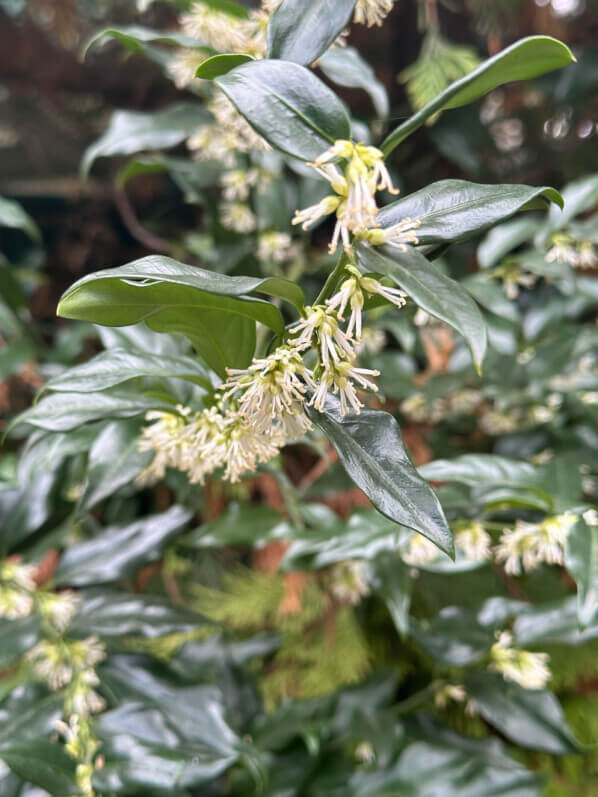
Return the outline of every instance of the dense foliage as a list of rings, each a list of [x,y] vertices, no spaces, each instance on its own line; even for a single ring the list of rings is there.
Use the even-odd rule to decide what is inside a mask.
[[[115,194],[134,233],[155,253],[84,275],[64,292],[56,312],[69,321],[56,333],[32,326],[27,308],[42,236],[35,221],[12,198],[0,201],[0,224],[21,234],[21,263],[0,263],[0,376],[19,378],[36,400],[11,418],[0,466],[0,796],[131,794],[384,797],[388,795],[591,795],[598,765],[590,746],[598,741],[595,656],[598,649],[598,498],[597,437],[598,175],[576,176],[564,186],[480,183],[443,176],[398,197],[405,155],[417,130],[449,130],[446,120],[489,93],[482,111],[496,115],[496,89],[576,67],[568,46],[544,34],[518,40],[486,59],[442,36],[436,3],[420,3],[425,36],[417,60],[399,75],[415,112],[397,120],[384,85],[347,35],[348,26],[365,26],[374,37],[395,3],[390,0],[266,0],[253,11],[231,0],[204,0],[182,8],[177,30],[122,24],[100,30],[87,42],[87,52],[108,47],[148,58],[185,96],[155,111],[117,110],[81,159],[85,177],[115,158]],[[127,186],[149,175],[167,175],[190,206],[200,208],[200,227],[190,231],[182,217],[148,231],[135,217],[126,197]],[[463,168],[464,137],[455,131],[455,161]]]

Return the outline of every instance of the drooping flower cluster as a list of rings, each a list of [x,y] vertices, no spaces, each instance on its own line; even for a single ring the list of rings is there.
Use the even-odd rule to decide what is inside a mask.
[[[354,14],[354,21],[359,24],[364,24],[369,27],[376,26],[381,26],[385,18],[390,12],[394,6],[395,0],[358,0]]]
[[[36,570],[35,566],[23,564],[15,561],[6,560],[0,563],[0,617],[14,620],[26,617],[31,614],[34,607],[34,593],[36,586],[34,577]]]
[[[330,576],[330,590],[334,598],[340,603],[350,604],[354,606],[360,603],[362,599],[368,595],[370,591],[366,575],[366,570],[364,562],[360,560],[350,560],[336,564],[332,569]]]
[[[574,268],[586,269],[590,269],[598,267],[598,252],[593,241],[589,240],[578,241],[570,234],[561,232],[553,234],[551,242],[551,247],[545,256],[545,260],[550,263],[568,264]]]
[[[378,209],[375,197],[377,191],[386,190],[394,194],[399,193],[393,186],[392,181],[384,162],[384,154],[377,148],[345,140],[339,140],[309,165],[330,184],[335,193],[327,196],[318,203],[296,213],[293,222],[294,226],[300,224],[305,231],[321,219],[335,212],[337,220],[329,250],[334,254],[340,241],[347,251],[351,246],[351,235],[377,246],[386,244],[398,248],[405,248],[405,244],[418,244],[415,232],[420,222],[405,218],[395,225],[382,229],[377,219]]]
[[[497,636],[497,640],[491,648],[489,669],[501,673],[506,680],[514,681],[526,689],[544,689],[552,676],[548,666],[549,656],[545,653],[536,653],[512,647],[513,638],[510,632],[504,631]]]
[[[530,571],[536,569],[541,563],[554,564],[563,564],[566,540],[569,532],[577,520],[577,516],[570,513],[566,513],[549,517],[537,524],[518,520],[514,529],[505,529],[495,550],[496,558],[498,562],[504,563],[506,572],[512,575],[520,575],[522,571]]]

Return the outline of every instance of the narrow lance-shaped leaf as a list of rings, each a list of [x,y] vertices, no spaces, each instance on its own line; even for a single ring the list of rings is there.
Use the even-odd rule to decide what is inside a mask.
[[[81,56],[85,58],[90,49],[94,46],[102,47],[111,40],[119,41],[129,51],[142,53],[146,51],[146,45],[154,43],[159,43],[171,45],[178,47],[200,47],[202,42],[176,31],[155,30],[144,26],[134,25],[126,25],[122,26],[113,26],[101,30],[93,34],[84,45]]]
[[[329,48],[349,23],[357,0],[283,0],[271,18],[268,30],[268,59],[280,59],[305,65],[311,64]]]
[[[69,369],[48,382],[44,389],[56,392],[91,392],[106,389],[123,383],[131,379],[142,377],[165,378],[179,378],[210,388],[209,374],[197,361],[190,357],[166,357],[158,355],[136,353],[123,349],[108,349],[87,362]]]
[[[443,110],[463,106],[475,100],[499,86],[514,81],[530,79],[565,66],[575,60],[573,55],[567,46],[554,38],[543,36],[532,36],[520,40],[486,61],[464,77],[450,85],[433,100],[392,132],[381,145],[386,156],[391,152],[406,138],[425,123],[427,119]]]
[[[41,233],[38,227],[31,217],[25,212],[19,203],[0,197],[0,227],[4,227],[20,229],[24,232],[37,243],[41,243]]]
[[[428,484],[416,471],[405,448],[397,422],[390,414],[381,411],[364,410],[358,415],[352,414],[342,417],[340,413],[340,404],[336,398],[329,395],[324,412],[308,409],[309,415],[335,446],[341,461],[350,476],[380,512],[396,522],[421,533],[450,555],[454,552],[453,539],[438,499]]]
[[[202,79],[212,80],[227,73],[236,67],[246,62],[255,60],[250,54],[217,54],[205,60],[197,69],[195,76]]]
[[[387,248],[384,255],[380,251],[361,244],[357,249],[360,264],[365,271],[380,273],[393,279],[410,297],[419,307],[453,327],[464,337],[470,349],[474,363],[479,372],[485,354],[487,343],[487,331],[484,319],[474,300],[458,283],[444,274],[413,247],[406,247],[404,251],[393,251],[392,256]]]
[[[376,111],[380,118],[385,119],[389,116],[389,98],[385,87],[377,78],[371,66],[366,62],[355,48],[347,46],[330,49],[319,59],[318,66],[325,75],[337,85],[350,88],[359,88],[365,90],[369,95]]]
[[[477,184],[462,180],[444,180],[432,184],[385,207],[378,214],[377,219],[382,227],[391,227],[407,217],[416,220],[420,223],[416,233],[420,245],[424,245],[462,241],[523,210],[545,209],[553,202],[562,208],[563,199],[556,190],[548,187],[534,187],[523,185],[491,185]]]
[[[120,110],[113,114],[107,131],[87,148],[82,159],[81,170],[86,177],[96,158],[130,154],[146,150],[167,149],[178,145],[195,132],[200,125],[208,122],[211,117],[198,103],[181,103],[159,111],[153,112],[128,111]]]
[[[254,129],[274,147],[300,160],[312,161],[338,139],[350,138],[350,122],[344,107],[334,92],[330,89],[310,71],[301,65],[272,59],[246,63],[217,78],[216,82]]]
[[[567,539],[566,567],[577,583],[578,615],[580,626],[585,627],[598,622],[598,525],[588,525],[582,519],[578,519],[576,524],[569,532]]]

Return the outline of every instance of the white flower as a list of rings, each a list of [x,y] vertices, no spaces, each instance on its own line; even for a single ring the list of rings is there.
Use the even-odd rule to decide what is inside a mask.
[[[255,216],[251,209],[245,204],[239,202],[221,203],[220,210],[220,220],[223,227],[234,231],[240,234],[245,234],[254,231],[257,225],[257,221]]]
[[[546,262],[552,262],[568,264],[574,267],[579,266],[579,255],[577,250],[574,245],[574,241],[570,236],[562,234],[554,234],[552,241],[553,245],[547,253],[545,257]]]
[[[440,709],[444,709],[451,702],[461,703],[466,701],[467,695],[464,686],[460,685],[446,684],[438,689],[434,697],[435,706]]]
[[[266,141],[255,131],[238,111],[223,92],[218,92],[208,105],[209,110],[215,119],[215,123],[201,126],[197,132],[189,138],[187,145],[196,155],[200,160],[209,160],[213,159],[223,161],[227,167],[233,168],[239,153],[246,153],[255,150],[266,151],[270,149]]]
[[[482,415],[479,422],[482,430],[489,434],[494,436],[508,434],[515,431],[519,428],[520,419],[516,411],[503,411],[495,409],[488,409]]]
[[[580,394],[580,401],[587,405],[598,405],[598,391],[585,391]]]
[[[80,598],[70,591],[66,591],[58,594],[54,593],[38,593],[37,598],[40,612],[54,627],[58,632],[64,632],[80,606]]]
[[[592,241],[584,241],[579,245],[578,252],[578,260],[577,264],[580,269],[592,269],[598,267],[598,255]]]
[[[301,435],[312,426],[306,417],[303,421],[303,401],[306,388],[303,379],[307,369],[297,351],[287,347],[280,347],[267,358],[254,360],[250,368],[242,370],[227,369],[228,379],[221,387],[223,402],[235,395],[240,414],[244,416],[256,433],[263,436],[274,424],[281,424],[286,429],[288,423],[293,431],[302,430]],[[293,417],[297,418],[296,422],[289,421]]]
[[[309,404],[321,412],[324,408],[327,395],[330,390],[339,395],[341,414],[343,417],[352,410],[358,415],[363,404],[359,399],[354,382],[363,389],[377,392],[378,386],[367,377],[375,377],[379,375],[378,371],[355,367],[351,360],[330,361],[323,370],[319,377],[319,382],[312,385],[314,392]]]
[[[93,714],[104,710],[106,706],[105,700],[95,691],[94,687],[99,685],[100,681],[97,675],[93,669],[85,669],[78,673],[74,681],[67,700],[67,708],[72,715],[82,718],[86,718]]]
[[[362,332],[361,337],[355,347],[355,351],[358,355],[361,351],[366,351],[371,354],[376,354],[383,350],[386,344],[386,335],[383,329],[375,327],[366,327]]]
[[[598,512],[593,508],[585,511],[582,516],[585,523],[589,526],[598,526]]]
[[[280,446],[284,443],[284,439],[274,436],[258,435],[251,426],[237,413],[227,412],[225,419],[225,429],[224,436],[226,448],[224,461],[225,469],[224,478],[234,483],[239,481],[241,476],[246,472],[255,472],[258,462],[267,462],[278,454]]]
[[[440,551],[436,545],[427,538],[420,534],[416,533],[411,537],[407,550],[402,553],[402,558],[406,563],[415,567],[423,566],[437,560],[440,556]]]
[[[34,609],[34,594],[36,589],[35,574],[37,569],[35,565],[28,565],[12,560],[4,560],[0,565],[0,616],[10,620],[15,620],[29,616]]]
[[[386,286],[381,283],[377,280],[369,277],[363,277],[361,280],[361,286],[367,293],[380,295],[389,302],[393,304],[399,309],[405,306],[407,297],[406,293],[399,289]]]
[[[468,527],[460,529],[456,534],[455,541],[456,546],[462,550],[467,559],[474,561],[485,561],[490,557],[491,551],[491,540],[490,536],[485,530],[482,524],[478,522],[472,522]]]
[[[366,764],[372,764],[376,759],[376,753],[371,743],[367,741],[362,741],[357,746],[354,753],[355,758],[359,763]]]
[[[544,689],[551,678],[551,674],[548,664],[550,657],[545,653],[536,653],[517,649],[512,647],[512,636],[509,632],[503,631],[498,636],[497,641],[492,647],[490,653],[491,662],[488,668],[502,674],[505,679],[513,681],[527,689]]]
[[[189,12],[181,16],[181,25],[184,33],[217,50],[225,52],[232,52],[242,49],[245,42],[245,37],[240,18],[231,15],[202,2],[194,4]]]
[[[204,50],[188,48],[179,50],[174,58],[168,65],[168,72],[172,77],[177,88],[182,89],[191,84],[195,77],[198,68],[208,57]]]
[[[358,0],[354,14],[354,21],[359,24],[364,24],[369,27],[376,26],[381,26],[385,18],[393,8],[395,0]]]
[[[463,389],[449,397],[449,402],[451,411],[460,414],[471,414],[478,408],[483,401],[483,396],[480,391],[473,389]]]
[[[358,274],[343,281],[338,292],[325,302],[329,311],[335,311],[338,319],[342,321],[348,304],[352,311],[346,331],[346,336],[351,337],[355,330],[355,340],[360,341],[362,333],[362,316],[361,312],[364,304],[364,297],[359,276]]]
[[[340,603],[346,603],[352,605],[356,605],[360,602],[362,598],[368,595],[370,591],[366,576],[366,570],[364,562],[359,560],[340,562],[334,566],[331,572],[331,581],[330,590],[335,599]]]
[[[155,456],[150,466],[143,471],[136,479],[136,484],[140,487],[150,485],[163,478],[167,467],[181,468],[181,463],[184,452],[181,434],[186,425],[185,417],[192,411],[188,408],[178,407],[179,414],[157,411],[151,411],[146,414],[146,420],[156,422],[144,428],[138,444],[139,451],[155,451]]]
[[[289,259],[293,254],[293,245],[291,236],[286,233],[282,233],[274,231],[269,231],[260,234],[258,238],[258,243],[257,256],[261,263],[283,263]]]
[[[307,230],[322,218],[335,212],[339,207],[342,201],[342,197],[329,195],[316,204],[309,207],[301,211],[297,210],[292,221],[293,225],[302,224],[302,229]]]
[[[302,350],[315,345],[319,348],[321,362],[326,367],[330,366],[331,358],[336,363],[343,357],[352,359],[354,355],[354,350],[347,336],[339,327],[337,322],[324,306],[318,305],[313,307],[305,307],[306,316],[288,329],[291,333],[299,336],[291,338],[290,345],[298,350]]]
[[[514,529],[505,529],[495,550],[497,561],[504,563],[506,572],[512,575],[519,575],[523,570],[528,571],[536,569],[541,563],[554,564],[562,564],[564,560],[564,547],[570,530],[577,520],[577,516],[570,513],[565,513],[560,515],[546,518],[542,523],[534,524],[518,520]]]
[[[371,245],[378,246],[387,245],[405,252],[407,244],[416,246],[419,242],[416,231],[421,225],[421,221],[412,219],[407,217],[403,219],[398,223],[386,228],[377,227],[376,229],[371,229],[361,236],[363,240],[367,240]]]
[[[251,188],[256,184],[258,177],[258,171],[255,169],[232,169],[223,173],[220,179],[220,183],[223,189],[223,196],[229,202],[243,202],[247,200],[249,196]]]

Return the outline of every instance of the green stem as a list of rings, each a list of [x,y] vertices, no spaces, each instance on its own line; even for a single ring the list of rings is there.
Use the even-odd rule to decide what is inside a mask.
[[[349,260],[345,252],[343,251],[340,256],[334,269],[329,275],[323,287],[314,302],[314,305],[322,304],[326,298],[328,298]]]
[[[443,681],[439,680],[436,680],[431,682],[428,686],[399,703],[392,708],[393,714],[402,715],[408,713],[428,701],[438,690],[443,685]]]

